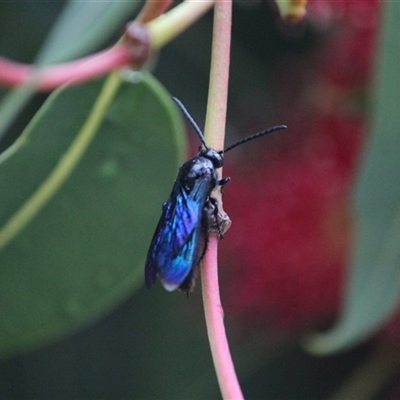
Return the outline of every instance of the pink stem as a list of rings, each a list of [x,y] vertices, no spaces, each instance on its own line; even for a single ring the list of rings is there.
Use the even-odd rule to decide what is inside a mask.
[[[231,356],[223,322],[224,316],[224,312],[221,303],[219,291],[217,258],[218,244],[218,238],[217,234],[211,234],[209,240],[206,253],[203,260],[202,281],[203,299],[207,325],[207,329],[214,365],[223,399],[232,399],[239,400],[244,398],[238,381]]]
[[[62,64],[45,67],[39,71],[39,77],[37,81],[37,86],[39,90],[45,91],[53,89],[63,84],[72,80],[77,83],[102,75],[114,69],[132,64],[132,58],[131,49],[128,45],[120,44],[110,48],[80,59]],[[33,66],[10,61],[4,58],[0,57],[0,82],[12,86],[20,85],[28,80],[34,70]]]
[[[156,0],[158,1],[151,0],[147,0],[144,5],[139,15],[137,16],[136,20],[142,23],[146,23],[158,17],[166,11],[171,4],[173,0]]]

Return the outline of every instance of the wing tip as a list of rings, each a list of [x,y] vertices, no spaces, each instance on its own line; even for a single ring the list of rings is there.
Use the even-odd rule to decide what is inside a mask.
[[[170,292],[174,291],[178,289],[180,285],[180,283],[174,283],[166,282],[165,280],[161,280],[161,282],[163,286],[166,291]]]

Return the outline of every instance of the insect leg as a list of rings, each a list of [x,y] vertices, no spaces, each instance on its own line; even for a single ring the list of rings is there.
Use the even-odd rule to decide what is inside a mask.
[[[230,183],[231,179],[230,177],[225,177],[218,181],[218,185],[223,187],[224,186],[225,186]]]
[[[210,221],[209,226],[212,229],[216,229],[221,240],[223,237],[223,233],[221,229],[221,222],[219,218],[218,211],[218,202],[216,198],[210,197],[209,202],[212,207],[209,207],[208,212]]]

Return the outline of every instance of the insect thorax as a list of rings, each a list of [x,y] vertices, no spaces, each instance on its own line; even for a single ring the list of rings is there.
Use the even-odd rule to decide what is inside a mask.
[[[181,167],[179,173],[179,178],[181,182],[188,191],[192,190],[194,186],[199,180],[208,185],[210,191],[216,186],[217,182],[217,176],[215,168],[212,161],[208,158],[199,155],[184,163]]]

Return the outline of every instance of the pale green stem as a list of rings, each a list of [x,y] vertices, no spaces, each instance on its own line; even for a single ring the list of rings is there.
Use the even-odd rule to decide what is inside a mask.
[[[189,27],[214,5],[214,1],[207,0],[201,1],[186,0],[165,14],[147,24],[151,40],[150,39],[151,46],[153,50],[158,50],[177,36]]]

